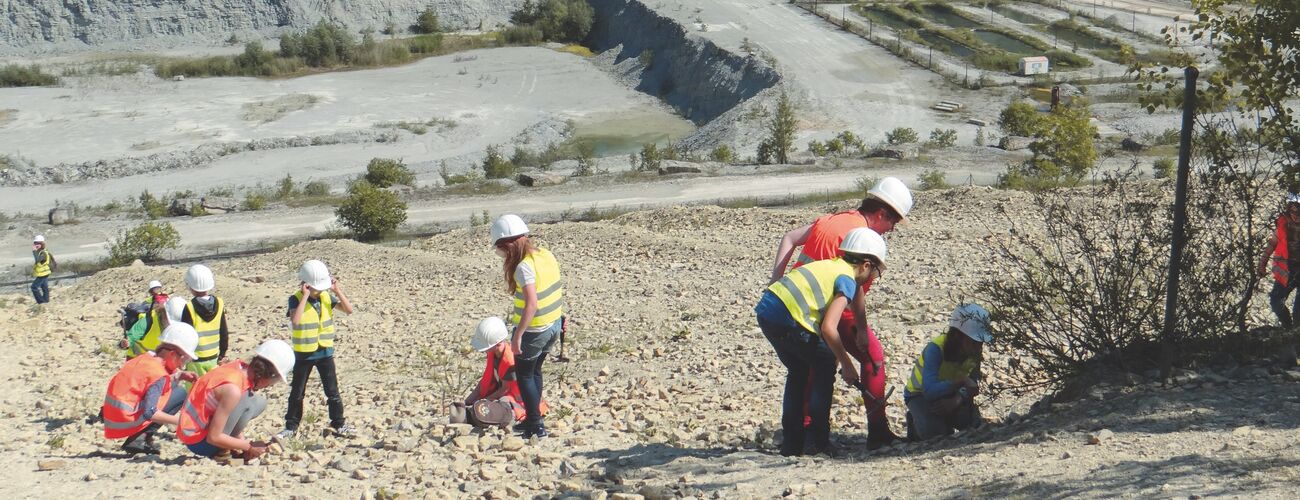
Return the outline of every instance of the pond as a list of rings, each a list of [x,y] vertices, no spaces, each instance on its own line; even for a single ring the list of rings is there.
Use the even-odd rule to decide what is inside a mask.
[[[955,42],[927,30],[922,30],[918,32],[919,36],[936,49],[944,50],[960,57],[966,58],[974,55],[975,51],[968,47]]]
[[[1000,32],[985,30],[974,30],[973,35],[982,41],[995,47],[1012,53],[1030,56],[1031,55],[1043,55],[1046,51],[1038,49],[1020,40]]]
[[[1050,25],[1046,27],[1047,32],[1055,37],[1055,42],[1058,48],[1068,50],[1076,46],[1080,48],[1093,50],[1098,49],[1110,49],[1114,48],[1112,45],[1094,37],[1060,26],[1052,26]]]
[[[1036,25],[1047,25],[1048,21],[1033,15],[1017,10],[1006,5],[999,5],[991,7],[994,11],[1008,18],[1025,24]]]
[[[616,114],[604,113],[589,116],[576,121],[573,137],[574,142],[588,142],[592,144],[597,157],[620,156],[640,152],[643,144],[654,143],[662,147],[688,136],[695,131],[696,127],[693,123],[677,115],[662,110],[633,110]]]
[[[944,7],[933,5],[924,5],[922,8],[924,15],[941,23],[952,27],[961,28],[974,28],[982,26],[980,23],[972,21],[953,12],[950,7]]]

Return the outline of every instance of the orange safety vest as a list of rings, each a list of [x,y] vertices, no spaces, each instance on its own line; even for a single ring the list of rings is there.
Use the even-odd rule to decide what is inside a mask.
[[[1276,281],[1284,287],[1288,286],[1290,276],[1288,263],[1289,255],[1289,249],[1286,223],[1286,214],[1278,216],[1276,223],[1276,237],[1277,243],[1273,251],[1273,258],[1272,272]]]
[[[171,390],[171,380],[161,358],[150,354],[138,356],[126,362],[120,370],[110,379],[102,410],[104,422],[104,434],[106,438],[117,439],[129,437],[141,431],[153,422],[143,416],[142,400],[148,388],[160,378],[166,379],[159,401],[161,405],[168,400]]]
[[[477,388],[477,398],[487,397],[498,389],[504,383],[507,388],[506,393],[500,398],[512,405],[515,415],[516,421],[522,421],[526,416],[526,409],[523,404],[518,385],[516,380],[506,378],[516,365],[512,351],[507,349],[499,358],[494,349],[487,353],[488,357],[486,366]],[[539,409],[544,416],[548,411],[548,405],[544,400],[539,403]]]
[[[797,268],[808,263],[841,257],[842,253],[839,248],[847,234],[855,229],[869,227],[867,222],[860,212],[855,210],[821,216],[813,223],[806,241],[793,267]],[[865,283],[860,287],[863,293],[868,293],[875,279],[875,274]],[[852,308],[846,308],[842,318],[847,320],[853,317]]]
[[[246,363],[241,360],[222,365],[206,373],[195,382],[180,413],[177,437],[183,443],[189,445],[204,441],[208,434],[208,424],[218,405],[212,390],[223,385],[233,384],[246,392],[252,389],[252,382],[246,375]]]

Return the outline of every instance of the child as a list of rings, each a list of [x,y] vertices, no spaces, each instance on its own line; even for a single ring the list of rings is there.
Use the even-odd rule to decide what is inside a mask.
[[[504,427],[514,422],[522,422],[527,416],[521,397],[515,371],[515,357],[509,345],[510,333],[503,320],[498,317],[490,317],[480,322],[471,340],[471,346],[477,351],[487,353],[487,363],[479,384],[472,390],[463,403],[454,403],[453,421],[468,422],[477,425],[499,425]],[[542,415],[546,413],[546,403],[540,404]],[[475,411],[464,411],[468,407]]]

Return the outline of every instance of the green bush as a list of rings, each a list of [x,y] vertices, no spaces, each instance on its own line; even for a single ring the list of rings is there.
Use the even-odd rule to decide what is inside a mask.
[[[243,208],[248,211],[256,211],[264,209],[267,204],[267,197],[263,194],[259,192],[247,192],[243,205]]]
[[[734,153],[731,148],[726,145],[719,145],[710,152],[710,160],[721,163],[731,163],[734,159]]]
[[[373,158],[367,166],[367,172],[364,177],[367,182],[376,188],[385,188],[397,185],[415,186],[415,177],[412,171],[403,163],[399,160],[380,158]]]
[[[816,140],[810,140],[807,146],[808,151],[816,157],[822,157],[827,155],[829,151],[827,144]]]
[[[643,145],[640,155],[640,169],[644,171],[658,171],[661,166],[663,157],[657,145],[653,143],[647,143]]]
[[[440,31],[439,20],[434,10],[430,7],[420,12],[414,24],[411,28],[412,32],[419,34],[432,34]]]
[[[168,212],[168,207],[167,203],[154,197],[148,190],[142,192],[138,199],[142,209],[148,218],[155,219],[165,217]]]
[[[394,193],[374,187],[364,180],[360,180],[351,187],[349,197],[337,208],[335,213],[341,225],[350,230],[357,239],[365,241],[375,240],[394,230],[407,219],[407,205]]]
[[[487,148],[487,154],[482,165],[485,177],[489,179],[508,178],[513,177],[516,171],[516,167],[509,162],[500,152],[499,147],[495,145],[492,145]]]
[[[275,58],[274,54],[264,50],[260,42],[255,41],[247,44],[243,53],[235,57],[234,62],[241,74],[253,76],[270,76],[272,73],[272,64]]]
[[[1153,162],[1153,176],[1157,179],[1164,179],[1171,178],[1175,175],[1176,164],[1174,160],[1170,158],[1159,158]]]
[[[594,21],[594,12],[586,0],[543,0],[536,5],[531,1],[525,1],[521,8],[512,14],[511,22],[519,28],[527,27],[536,29],[541,34],[541,38],[550,41],[578,43],[585,39]],[[513,36],[517,37],[532,36],[532,31],[518,31]]]
[[[910,128],[900,127],[887,132],[886,137],[888,144],[893,145],[897,145],[915,143],[919,140],[919,136],[916,131]]]
[[[307,196],[311,196],[315,197],[326,196],[330,194],[330,188],[328,184],[322,181],[313,181],[306,184],[302,189],[302,193]]]
[[[921,190],[945,189],[950,187],[946,180],[943,172],[936,169],[932,169],[924,172],[918,178]]]
[[[423,35],[411,38],[406,40],[407,49],[410,54],[436,54],[441,52],[443,47],[443,36],[440,32],[435,34]]]
[[[285,175],[287,176],[279,182],[276,194],[279,199],[285,199],[293,197],[297,194],[297,189],[290,173]]]
[[[505,29],[502,33],[503,38],[508,44],[515,45],[533,45],[541,43],[544,39],[541,29],[535,26],[529,25],[512,26]]]
[[[1044,119],[1042,115],[1033,104],[1023,101],[1018,101],[1010,104],[1000,114],[998,123],[1005,134],[1014,136],[1033,137],[1039,132]]]
[[[110,242],[109,253],[109,264],[113,266],[127,265],[137,259],[148,262],[157,260],[163,251],[177,248],[180,243],[180,234],[170,223],[150,223],[142,224],[130,229],[123,230]]]
[[[59,78],[53,75],[46,73],[37,65],[25,66],[14,64],[8,64],[0,68],[0,87],[52,86],[58,84]]]
[[[955,129],[935,129],[931,131],[928,143],[931,147],[945,148],[955,146],[957,138],[957,133]]]

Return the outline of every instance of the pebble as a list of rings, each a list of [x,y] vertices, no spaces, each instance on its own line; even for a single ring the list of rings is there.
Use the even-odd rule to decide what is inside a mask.
[[[366,480],[370,478],[369,474],[363,470],[360,469],[352,470],[351,477],[356,480]]]
[[[798,496],[806,496],[814,494],[816,490],[816,485],[809,483],[801,483],[799,484],[790,484],[784,491],[783,496],[787,497]]]
[[[1088,438],[1088,445],[1099,445],[1104,441],[1112,439],[1114,435],[1114,433],[1108,429],[1101,429],[1103,430],[1090,434]]]
[[[92,472],[87,474],[83,477],[84,481],[89,482],[97,480],[99,478]]]
[[[308,473],[301,476],[300,482],[304,483],[314,483],[319,479],[315,473]]]
[[[52,471],[61,469],[66,467],[66,462],[62,460],[47,460],[38,462],[37,467],[38,471]]]
[[[610,500],[644,500],[643,496],[639,494],[618,492],[619,493],[614,493],[610,496]]]
[[[345,473],[350,473],[357,469],[344,457],[339,457],[330,463],[329,466],[332,468]]]
[[[499,446],[502,451],[512,452],[521,450],[526,444],[524,440],[518,437],[510,436],[501,441]]]
[[[1072,457],[1072,455],[1068,452],[1063,452],[1060,458],[1064,460],[1064,459],[1068,459]]]

